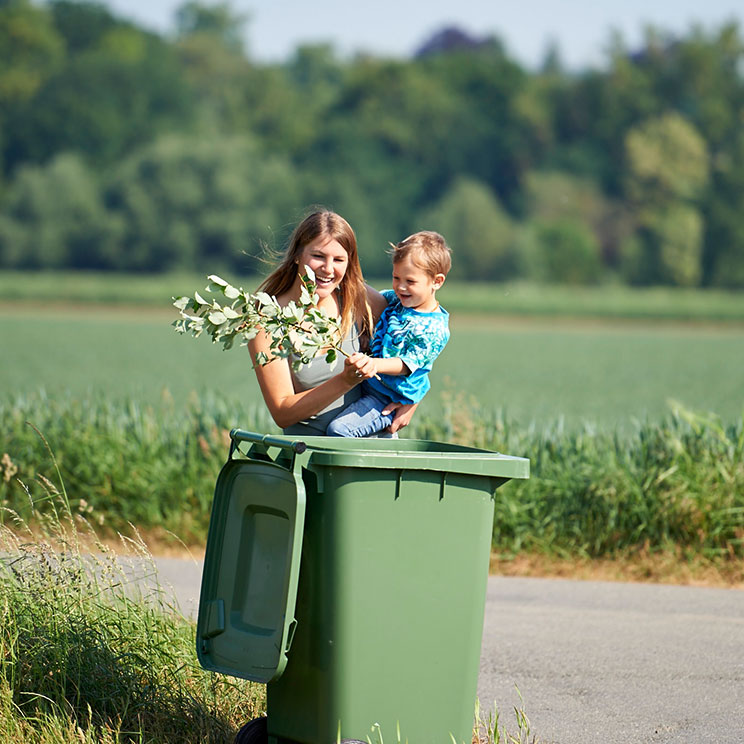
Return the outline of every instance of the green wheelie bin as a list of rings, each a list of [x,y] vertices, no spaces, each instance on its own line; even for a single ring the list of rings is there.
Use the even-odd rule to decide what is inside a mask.
[[[415,744],[445,744],[471,742],[496,489],[511,479],[529,477],[529,460],[473,448],[420,440],[272,436],[232,430],[229,456],[217,480],[206,549],[197,626],[197,655],[204,669],[267,683],[267,717],[248,724],[237,738],[243,744],[315,744],[397,737]]]

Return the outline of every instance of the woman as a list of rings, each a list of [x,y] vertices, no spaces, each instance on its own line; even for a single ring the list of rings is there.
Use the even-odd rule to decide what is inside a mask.
[[[267,406],[275,422],[287,434],[324,435],[328,423],[343,409],[359,397],[359,383],[375,374],[374,362],[362,354],[353,353],[365,350],[377,319],[386,305],[385,297],[364,283],[358,257],[355,234],[349,224],[339,215],[330,211],[317,211],[305,218],[293,232],[284,258],[278,267],[261,285],[260,290],[274,296],[282,307],[300,298],[301,276],[306,265],[314,271],[319,307],[340,321],[343,340],[341,346],[352,357],[345,359],[343,369],[332,369],[322,356],[294,371],[287,359],[276,359],[262,366],[255,364],[257,352],[263,352],[271,356],[269,338],[260,332],[249,345],[259,385]],[[385,411],[396,411],[389,433],[394,433],[409,423],[415,407],[392,403]]]

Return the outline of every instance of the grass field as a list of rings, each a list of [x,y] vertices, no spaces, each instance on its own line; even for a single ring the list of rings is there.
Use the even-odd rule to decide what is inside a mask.
[[[452,313],[478,314],[491,313],[521,316],[580,317],[640,319],[664,319],[744,322],[744,303],[740,292],[670,288],[628,288],[620,285],[585,287],[544,286],[525,283],[492,284],[462,283],[448,281],[438,295],[443,305]],[[0,302],[66,302],[90,304],[139,305],[165,308],[169,306],[171,297],[192,293],[205,285],[205,275],[189,273],[179,273],[160,275],[127,275],[84,272],[1,272],[0,277]],[[225,279],[253,291],[260,282],[260,278],[225,275]],[[372,285],[381,289],[390,286],[389,276],[369,280]]]
[[[603,429],[624,429],[635,420],[653,419],[667,412],[670,398],[696,410],[715,412],[726,420],[735,420],[743,413],[744,397],[744,324],[571,319],[509,318],[483,315],[453,315],[451,341],[434,367],[433,388],[419,412],[437,414],[453,394],[460,392],[484,408],[501,408],[522,427],[553,425],[560,420],[568,429],[587,424]],[[106,308],[90,305],[44,307],[23,303],[2,306],[0,389],[5,396],[31,393],[43,388],[52,397],[68,392],[78,398],[101,393],[112,399],[134,398],[143,402],[157,402],[166,390],[179,407],[195,392],[200,395],[212,390],[245,403],[260,403],[259,391],[244,348],[226,352],[205,340],[179,336],[169,325],[176,315],[165,308],[132,307]]]
[[[744,320],[718,320],[704,293],[695,307],[708,309],[694,320],[683,320],[686,294],[672,296],[669,317],[595,317],[579,309],[581,298],[563,290],[561,306],[572,311],[554,317],[537,311],[521,314],[452,312],[452,336],[432,375],[433,388],[417,412],[408,435],[471,444],[531,458],[533,478],[503,491],[495,545],[504,554],[544,552],[558,558],[630,555],[648,543],[653,551],[684,549],[687,563],[698,550],[710,558],[742,555],[741,450],[744,445]],[[0,453],[7,451],[29,480],[49,466],[35,436],[23,423],[27,419],[41,428],[63,460],[63,469],[77,498],[95,506],[112,526],[137,525],[167,530],[198,544],[203,538],[215,474],[225,455],[225,433],[234,426],[272,431],[245,349],[225,351],[206,340],[179,336],[170,325],[177,315],[166,302],[137,301],[124,285],[106,279],[127,303],[101,305],[92,298],[47,304],[24,297],[0,304],[0,406],[4,435]],[[715,414],[705,424],[671,415],[673,400],[695,414]],[[28,499],[16,488],[12,501],[21,509]],[[726,295],[729,310],[743,304]],[[649,302],[650,293],[640,293],[639,306]],[[147,279],[151,290],[165,279]],[[91,277],[80,281],[91,290]]]

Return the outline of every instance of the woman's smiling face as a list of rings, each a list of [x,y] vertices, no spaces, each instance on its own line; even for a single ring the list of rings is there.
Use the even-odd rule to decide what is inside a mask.
[[[321,235],[303,248],[298,259],[298,265],[300,274],[304,273],[303,268],[307,265],[315,274],[316,291],[320,299],[330,296],[340,285],[345,275],[348,264],[348,254],[341,244],[333,238]]]

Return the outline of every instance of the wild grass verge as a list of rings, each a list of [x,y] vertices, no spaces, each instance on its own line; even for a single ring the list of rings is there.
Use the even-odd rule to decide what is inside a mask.
[[[5,523],[0,528],[0,741],[35,744],[160,742],[194,744],[231,742],[241,723],[259,714],[265,707],[264,687],[205,672],[197,664],[194,649],[194,626],[175,612],[156,581],[142,579],[155,573],[151,557],[140,540],[124,539],[125,546],[141,568],[139,576],[125,570],[114,552],[97,542],[91,525],[70,510],[67,494],[39,473],[35,479],[42,495],[27,493],[34,522],[33,533],[15,511],[4,509]],[[95,546],[94,552],[84,552],[82,546]]]
[[[675,405],[662,420],[638,423],[632,432],[622,434],[585,428],[579,431],[565,431],[559,422],[540,428],[519,428],[500,411],[484,409],[465,396],[454,396],[446,403],[444,417],[416,419],[407,436],[466,444],[530,458],[531,479],[507,484],[497,492],[493,548],[504,562],[525,554],[557,560],[586,559],[620,560],[667,555],[690,566],[702,563],[721,569],[721,576],[742,577],[744,562],[744,418],[728,426],[715,417],[697,414]],[[17,477],[29,484],[51,464],[28,420],[43,431],[57,453],[59,467],[70,494],[70,510],[110,532],[130,534],[132,524],[145,531],[198,546],[204,542],[216,476],[227,454],[231,427],[270,432],[276,431],[262,407],[247,408],[221,397],[194,398],[186,410],[176,410],[165,400],[160,407],[145,407],[133,402],[115,403],[105,399],[45,398],[42,394],[0,402],[0,425],[7,436],[2,444],[0,499],[25,519],[30,518],[29,496],[18,484]],[[45,511],[44,499],[32,493],[36,511]]]

